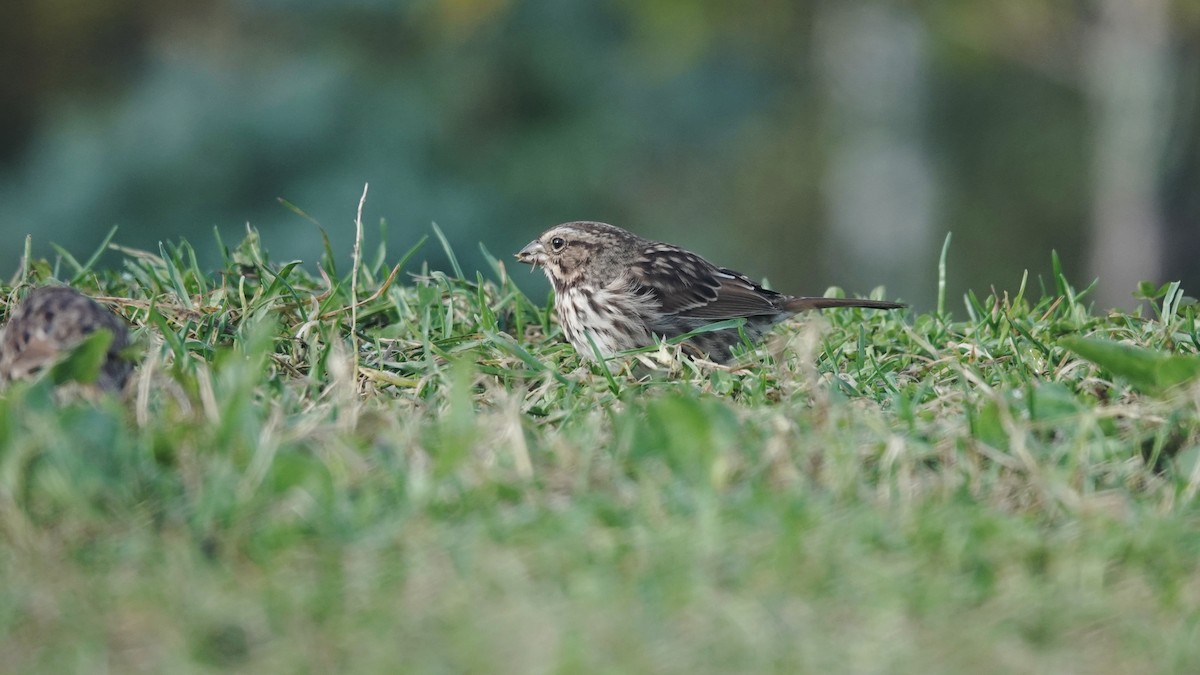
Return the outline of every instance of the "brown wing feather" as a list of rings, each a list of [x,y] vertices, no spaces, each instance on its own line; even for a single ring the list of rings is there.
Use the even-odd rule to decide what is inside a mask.
[[[703,307],[687,312],[691,316],[703,319],[721,320],[722,319],[763,315],[773,315],[781,312],[781,304],[786,297],[774,291],[768,290],[741,274],[724,268],[718,269],[720,286],[716,300]]]
[[[719,268],[696,254],[667,244],[653,244],[645,249],[641,257],[633,267],[633,277],[641,292],[653,294],[660,303],[663,313],[715,320],[778,313],[784,296],[763,288],[745,276],[731,270]]]

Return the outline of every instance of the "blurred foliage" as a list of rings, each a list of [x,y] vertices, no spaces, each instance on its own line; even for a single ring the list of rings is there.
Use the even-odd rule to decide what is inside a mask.
[[[24,234],[33,232],[38,254],[55,241],[85,250],[118,223],[120,243],[152,248],[158,240],[199,239],[214,226],[232,238],[251,222],[278,257],[313,261],[320,250],[319,228],[276,201],[291,202],[326,228],[337,251],[349,254],[354,209],[365,183],[371,184],[364,220],[386,223],[393,248],[406,249],[436,222],[469,254],[476,240],[503,257],[548,225],[568,219],[601,219],[683,244],[790,291],[819,293],[832,283],[858,293],[888,283],[890,293],[928,306],[935,283],[881,277],[881,271],[829,253],[829,165],[841,142],[824,37],[835,2],[760,1],[753,8],[713,1],[431,0],[395,3],[245,0],[152,3],[141,0],[12,0],[0,8],[0,238],[13,243],[0,261],[0,274],[12,273]],[[1090,194],[1087,99],[1081,86],[1082,46],[1095,13],[1094,3],[940,1],[880,5],[920,26],[920,117],[914,132],[937,185],[925,260],[911,260],[913,270],[929,269],[945,230],[955,231],[951,290],[1016,287],[1024,269],[1045,274],[1046,249],[1059,249],[1069,270],[1085,270]],[[1200,218],[1194,187],[1200,156],[1192,82],[1200,46],[1200,14],[1194,2],[1178,0],[1171,8],[1180,92],[1171,161],[1164,168],[1164,202],[1182,232]],[[1181,258],[1167,273],[1200,287],[1194,267]]]

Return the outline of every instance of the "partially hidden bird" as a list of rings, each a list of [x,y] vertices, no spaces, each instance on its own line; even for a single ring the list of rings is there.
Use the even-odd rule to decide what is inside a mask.
[[[646,239],[619,227],[600,222],[576,221],[553,226],[515,254],[518,261],[542,268],[553,286],[557,318],[567,339],[584,358],[609,357],[621,351],[647,346],[729,319],[745,319],[740,329],[753,344],[774,326],[801,311],[843,307],[894,309],[906,307],[903,303],[876,300],[790,296],[767,289],[741,273],[714,265],[697,254],[671,244]],[[683,343],[715,362],[726,363],[742,340],[738,326],[697,333]]]
[[[125,322],[93,299],[69,287],[46,286],[33,289],[21,303],[12,310],[0,336],[0,386],[14,380],[31,378],[53,364],[97,330],[107,330],[113,334],[95,383],[101,390],[114,391],[121,390],[134,365],[121,354],[130,343],[129,331]]]

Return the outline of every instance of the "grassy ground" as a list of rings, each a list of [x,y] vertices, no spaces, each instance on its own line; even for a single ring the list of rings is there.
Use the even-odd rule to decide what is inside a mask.
[[[47,382],[17,385],[0,398],[0,661],[7,672],[562,672],[1061,673],[1200,672],[1199,389],[1156,380],[1167,353],[1193,359],[1199,344],[1194,308],[1178,306],[1177,288],[1162,289],[1154,317],[1094,313],[1060,275],[1011,297],[965,298],[965,315],[837,311],[787,324],[758,356],[731,370],[677,359],[669,346],[625,359],[613,372],[584,364],[558,336],[548,302],[521,294],[499,263],[488,277],[393,268],[397,255],[374,251],[354,275],[323,258],[316,277],[295,265],[270,263],[254,236],[225,253],[223,270],[202,275],[187,244],[151,253],[126,250],[123,270],[98,275],[71,258],[27,264],[0,297],[12,303],[21,284],[62,279],[113,304],[137,329],[145,356],[126,397],[58,402]],[[1153,373],[1087,361],[1065,346],[1081,335],[1145,347]]]

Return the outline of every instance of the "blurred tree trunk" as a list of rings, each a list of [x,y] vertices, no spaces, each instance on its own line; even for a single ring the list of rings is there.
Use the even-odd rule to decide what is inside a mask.
[[[883,3],[826,2],[821,7],[816,26],[816,58],[829,102],[825,137],[831,139],[824,181],[825,207],[830,230],[824,258],[831,267],[831,279],[869,279],[868,283],[887,284],[889,296],[929,298],[936,194],[924,137],[927,34],[919,18],[903,6]]]
[[[1190,35],[1181,39],[1182,43],[1176,52],[1180,55],[1176,65],[1175,90],[1170,140],[1167,149],[1162,193],[1166,237],[1169,244],[1165,253],[1166,280],[1182,280],[1184,289],[1193,297],[1200,296],[1200,126],[1197,122],[1200,117],[1200,26],[1192,25]]]
[[[1170,69],[1168,54],[1168,0],[1095,0],[1098,18],[1088,37],[1085,80],[1093,116],[1093,173],[1091,275],[1099,278],[1096,301],[1100,307],[1132,306],[1131,294],[1140,280],[1162,281],[1163,224],[1158,185],[1168,122]]]

